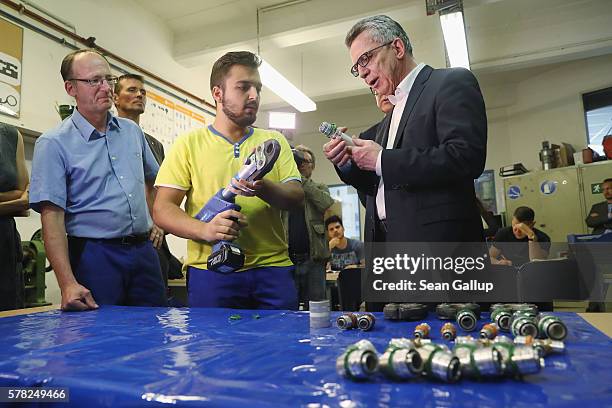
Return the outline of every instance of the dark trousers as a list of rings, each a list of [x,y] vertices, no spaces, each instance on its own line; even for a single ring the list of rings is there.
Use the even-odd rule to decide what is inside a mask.
[[[188,271],[189,280],[188,287],[189,307],[211,307],[245,309],[274,309],[297,310],[297,295],[293,280],[293,266],[275,266],[255,268],[243,271],[230,273],[221,273],[189,266]]]
[[[22,269],[22,261],[23,255],[20,236],[17,231],[14,219],[11,217],[0,216],[0,311],[5,310],[19,309],[24,307],[24,285]]]
[[[162,277],[158,256],[151,242],[147,240],[143,242],[129,245],[117,243],[109,243],[102,240],[69,237],[69,253],[71,266],[76,279],[79,283],[90,290],[95,301],[99,304],[106,304],[132,306],[167,306],[165,287]]]

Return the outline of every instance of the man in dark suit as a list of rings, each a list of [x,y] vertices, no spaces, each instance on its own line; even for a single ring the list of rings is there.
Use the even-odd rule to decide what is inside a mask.
[[[341,139],[333,139],[324,146],[325,155],[336,167],[341,179],[367,195],[365,240],[369,242],[478,242],[483,240],[483,233],[472,180],[482,174],[486,156],[487,123],[483,98],[476,80],[469,70],[461,69],[435,69],[415,62],[407,35],[399,24],[387,16],[373,16],[357,22],[345,37],[353,64],[351,74],[362,78],[375,94],[385,95],[394,106],[379,125],[374,140],[355,139],[355,146],[349,148]]]
[[[593,205],[585,221],[588,226],[593,229],[593,234],[601,234],[612,231],[612,178],[608,178],[602,182],[602,192],[606,200],[602,202]]]

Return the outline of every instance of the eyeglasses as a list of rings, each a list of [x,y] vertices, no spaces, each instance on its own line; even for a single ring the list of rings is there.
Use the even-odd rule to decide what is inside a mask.
[[[104,81],[105,82],[112,88],[118,82],[118,78],[113,76],[109,76],[109,77],[100,78],[86,79],[72,78],[68,80],[71,81],[77,81],[86,83],[91,87],[98,87],[102,85]]]
[[[365,68],[370,61],[372,57],[373,52],[381,48],[392,44],[394,40],[374,48],[361,54],[354,65],[350,69],[351,74],[355,77],[359,77],[358,65]]]

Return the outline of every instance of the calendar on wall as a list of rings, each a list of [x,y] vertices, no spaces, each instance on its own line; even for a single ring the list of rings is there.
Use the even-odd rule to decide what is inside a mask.
[[[191,130],[206,126],[206,118],[186,107],[152,91],[147,90],[147,105],[144,113],[140,119],[140,124],[143,130],[154,137],[162,143],[166,151],[170,148],[178,136]]]

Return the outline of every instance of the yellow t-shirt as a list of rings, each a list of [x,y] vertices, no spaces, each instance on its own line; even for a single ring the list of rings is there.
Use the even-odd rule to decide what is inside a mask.
[[[185,211],[193,218],[214,194],[226,186],[243,165],[247,157],[258,145],[271,138],[278,140],[281,146],[281,152],[273,168],[264,178],[274,182],[301,181],[300,174],[294,161],[290,146],[282,134],[274,131],[251,128],[240,142],[233,143],[215,130],[211,125],[180,136],[175,142],[160,168],[156,181],[156,186],[171,187],[186,191]],[[288,256],[286,240],[281,218],[281,211],[257,197],[236,196],[236,204],[241,205],[241,211],[247,218],[248,226],[241,229],[239,238],[235,241],[245,253],[245,263],[242,270],[266,266],[288,266],[292,264]],[[204,269],[212,248],[210,244],[188,240],[187,260],[184,267],[191,266]]]

